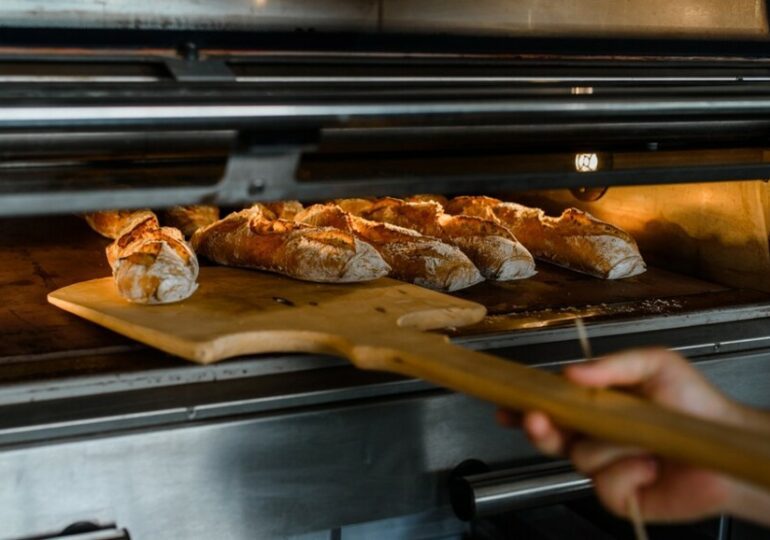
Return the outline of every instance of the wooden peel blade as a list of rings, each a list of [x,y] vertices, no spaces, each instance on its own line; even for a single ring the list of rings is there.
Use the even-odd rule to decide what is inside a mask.
[[[205,364],[244,354],[295,352],[327,353],[347,348],[342,333],[376,336],[389,335],[401,326],[425,330],[472,324],[482,320],[487,310],[481,305],[390,279],[352,285],[307,283],[275,275],[221,267],[201,268],[199,290],[190,299],[174,304],[146,306],[128,303],[118,295],[111,277],[74,284],[50,293],[49,302],[65,310],[143,343],[194,362]]]

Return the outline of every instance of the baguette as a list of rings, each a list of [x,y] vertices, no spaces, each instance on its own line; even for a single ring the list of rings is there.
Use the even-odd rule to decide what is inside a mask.
[[[486,279],[503,281],[527,278],[535,274],[535,265],[533,257],[506,227],[495,221],[465,215],[453,216],[445,213],[441,205],[434,201],[409,202],[392,198],[383,198],[365,205],[358,203],[347,207],[355,206],[358,212],[353,213],[369,220],[386,223],[415,230],[421,234],[434,237],[458,247],[475,265]],[[344,201],[340,206],[345,209]]]
[[[191,206],[178,206],[170,208],[165,211],[165,223],[180,230],[186,238],[190,238],[197,229],[201,228],[213,223],[219,219],[219,210],[216,206],[202,205],[193,205]]]
[[[196,252],[219,264],[270,271],[306,281],[340,283],[368,281],[387,275],[390,268],[373,247],[356,238],[352,234],[331,228],[321,228],[279,219],[272,219],[273,215],[261,205],[256,205],[251,208],[230,214],[225,218],[196,231],[191,241]]]
[[[120,295],[129,301],[142,304],[161,304],[179,301],[191,296],[197,288],[198,264],[196,256],[178,229],[167,227],[159,227],[157,217],[150,211],[144,220],[136,223],[112,243],[105,251]]]
[[[646,266],[632,237],[624,231],[575,208],[566,209],[559,218],[546,216],[542,210],[502,201],[488,197],[457,197],[447,204],[448,213],[469,215],[496,220],[509,228],[512,232],[537,258],[580,272],[606,279],[622,279],[646,272]]]
[[[157,219],[152,211],[144,209],[140,210],[111,210],[99,211],[88,213],[83,216],[87,223],[94,231],[107,238],[116,239],[120,237],[124,231],[129,230],[138,224],[144,222],[149,218],[154,218],[157,226]]]
[[[396,278],[434,289],[453,291],[468,287],[482,281],[483,277],[469,259],[457,248],[447,244],[436,238],[424,236],[412,230],[383,223],[378,223],[355,216],[342,210],[339,206],[332,204],[318,204],[305,209],[295,217],[296,221],[317,226],[330,227],[352,234],[373,246],[391,267],[391,275]]]

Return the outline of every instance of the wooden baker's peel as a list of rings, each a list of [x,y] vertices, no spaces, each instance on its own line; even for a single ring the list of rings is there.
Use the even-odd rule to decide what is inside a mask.
[[[559,424],[593,436],[623,444],[641,446],[663,456],[732,474],[770,489],[770,437],[678,413],[617,391],[582,388],[553,374],[451,344],[445,336],[424,332],[432,329],[473,324],[485,316],[484,306],[390,279],[355,285],[312,284],[264,273],[218,267],[202,268],[199,291],[191,298],[177,304],[150,306],[131,305],[118,296],[111,277],[71,285],[48,295],[52,304],[141,342],[203,365],[243,354],[290,352],[323,353],[347,358],[361,369],[388,371],[418,378],[516,410],[543,410]]]

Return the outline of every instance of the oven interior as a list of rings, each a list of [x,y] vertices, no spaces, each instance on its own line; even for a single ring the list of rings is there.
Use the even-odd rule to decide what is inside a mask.
[[[566,207],[578,207],[633,234],[649,267],[641,276],[609,282],[539,261],[537,275],[530,279],[507,282],[486,282],[453,294],[484,304],[489,312],[486,320],[474,326],[450,331],[451,335],[469,342],[519,332],[536,335],[535,330],[569,327],[578,316],[595,325],[615,326],[636,319],[639,331],[763,317],[770,290],[770,251],[767,238],[768,186],[763,181],[749,181],[652,186],[603,188],[599,200],[587,201],[575,189],[484,193],[542,208],[554,216]],[[4,365],[27,364],[34,358],[52,358],[65,351],[83,353],[117,346],[122,339],[54,309],[45,302],[45,295],[58,287],[111,274],[103,252],[109,241],[93,233],[79,216],[71,215],[3,219],[3,287],[14,293],[3,308]]]

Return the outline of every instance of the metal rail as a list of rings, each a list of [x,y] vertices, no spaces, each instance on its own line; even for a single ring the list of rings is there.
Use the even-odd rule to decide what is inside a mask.
[[[582,497],[592,490],[591,480],[562,463],[556,463],[543,466],[503,470],[455,477],[451,480],[450,489],[452,506],[458,518],[467,521],[478,518],[486,517],[526,508],[537,507]]]
[[[155,128],[160,130],[187,129],[216,126],[240,127],[265,127],[279,121],[316,125],[329,122],[339,124],[380,119],[395,120],[436,120],[443,124],[472,119],[500,122],[535,116],[541,120],[591,117],[602,118],[613,117],[690,116],[699,115],[707,117],[734,115],[770,116],[770,96],[704,97],[691,98],[583,99],[562,99],[549,101],[540,99],[473,101],[440,101],[424,103],[307,103],[214,105],[202,103],[179,105],[136,104],[128,105],[62,105],[16,106],[0,105],[0,130],[53,129]]]

